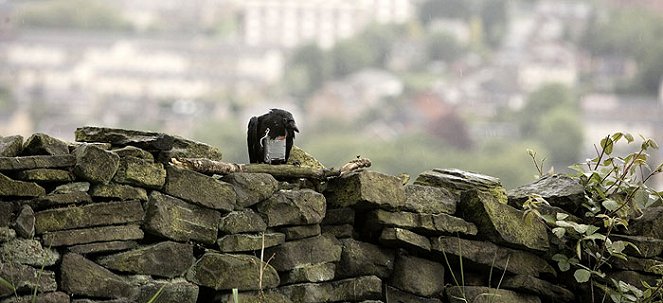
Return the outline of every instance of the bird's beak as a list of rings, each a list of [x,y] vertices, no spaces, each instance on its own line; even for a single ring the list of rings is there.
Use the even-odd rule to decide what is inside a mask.
[[[292,120],[289,124],[290,129],[294,130],[295,132],[299,132],[299,130],[295,122],[293,121]]]

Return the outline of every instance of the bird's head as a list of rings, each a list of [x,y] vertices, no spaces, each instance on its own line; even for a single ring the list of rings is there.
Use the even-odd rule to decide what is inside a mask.
[[[282,118],[286,129],[296,132],[299,132],[299,130],[294,119],[293,115],[289,112],[284,110],[278,109],[272,109],[271,112],[278,114]]]

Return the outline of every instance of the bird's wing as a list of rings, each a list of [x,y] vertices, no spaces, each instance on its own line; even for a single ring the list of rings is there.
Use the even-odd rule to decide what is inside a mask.
[[[249,163],[258,163],[260,158],[259,152],[259,148],[258,125],[258,118],[254,116],[250,120],[248,125],[247,138],[247,142],[249,157]]]
[[[291,135],[289,132],[286,137],[286,144],[285,157],[285,161],[287,162],[289,158],[290,152],[293,146],[294,136],[294,134]]]

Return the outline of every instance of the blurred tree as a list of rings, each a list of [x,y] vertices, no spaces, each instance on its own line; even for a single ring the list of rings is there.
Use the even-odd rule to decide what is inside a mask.
[[[128,21],[123,18],[120,12],[103,1],[95,0],[52,0],[47,3],[33,6],[28,3],[25,8],[19,11],[17,19],[21,21],[16,23],[20,26],[31,27],[56,27],[90,29],[125,30],[131,29]]]
[[[331,78],[331,60],[316,44],[308,44],[296,49],[290,57],[289,67],[285,75],[285,85],[291,94],[297,97],[303,98],[308,96],[315,91],[322,87],[323,83]]]
[[[444,32],[431,32],[426,39],[426,50],[427,56],[430,61],[437,61],[452,62],[461,56],[465,50],[464,48],[455,37],[448,33]]]
[[[570,88],[561,84],[547,84],[534,91],[527,97],[527,101],[524,107],[515,114],[515,119],[520,126],[521,132],[526,138],[535,138],[539,133],[540,121],[550,112],[556,108],[569,108],[577,112],[577,102]]]
[[[471,12],[471,7],[472,1],[462,0],[427,0],[420,6],[418,16],[421,23],[427,25],[436,19],[450,18],[455,19],[465,19],[469,17]]]
[[[554,109],[542,118],[539,124],[539,129],[537,138],[549,153],[548,164],[554,167],[558,171],[563,171],[569,166],[578,162],[582,152],[583,132],[583,127],[578,112],[574,111],[567,107],[559,107]]]
[[[369,45],[368,41],[357,38],[353,38],[339,42],[331,51],[331,55],[333,59],[333,74],[337,79],[367,67],[375,66],[378,61],[379,61],[381,54],[379,53]]]
[[[479,14],[481,19],[484,40],[489,46],[494,47],[498,46],[502,39],[506,31],[507,21],[506,0],[489,0],[482,3]]]

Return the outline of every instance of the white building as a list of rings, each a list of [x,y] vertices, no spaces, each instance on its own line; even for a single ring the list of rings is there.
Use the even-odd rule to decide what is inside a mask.
[[[280,46],[290,48],[312,41],[322,48],[328,48],[332,46],[339,40],[350,37],[361,30],[370,23],[403,23],[413,16],[414,10],[411,0],[249,0],[241,1],[242,33],[245,43],[255,46]]]

